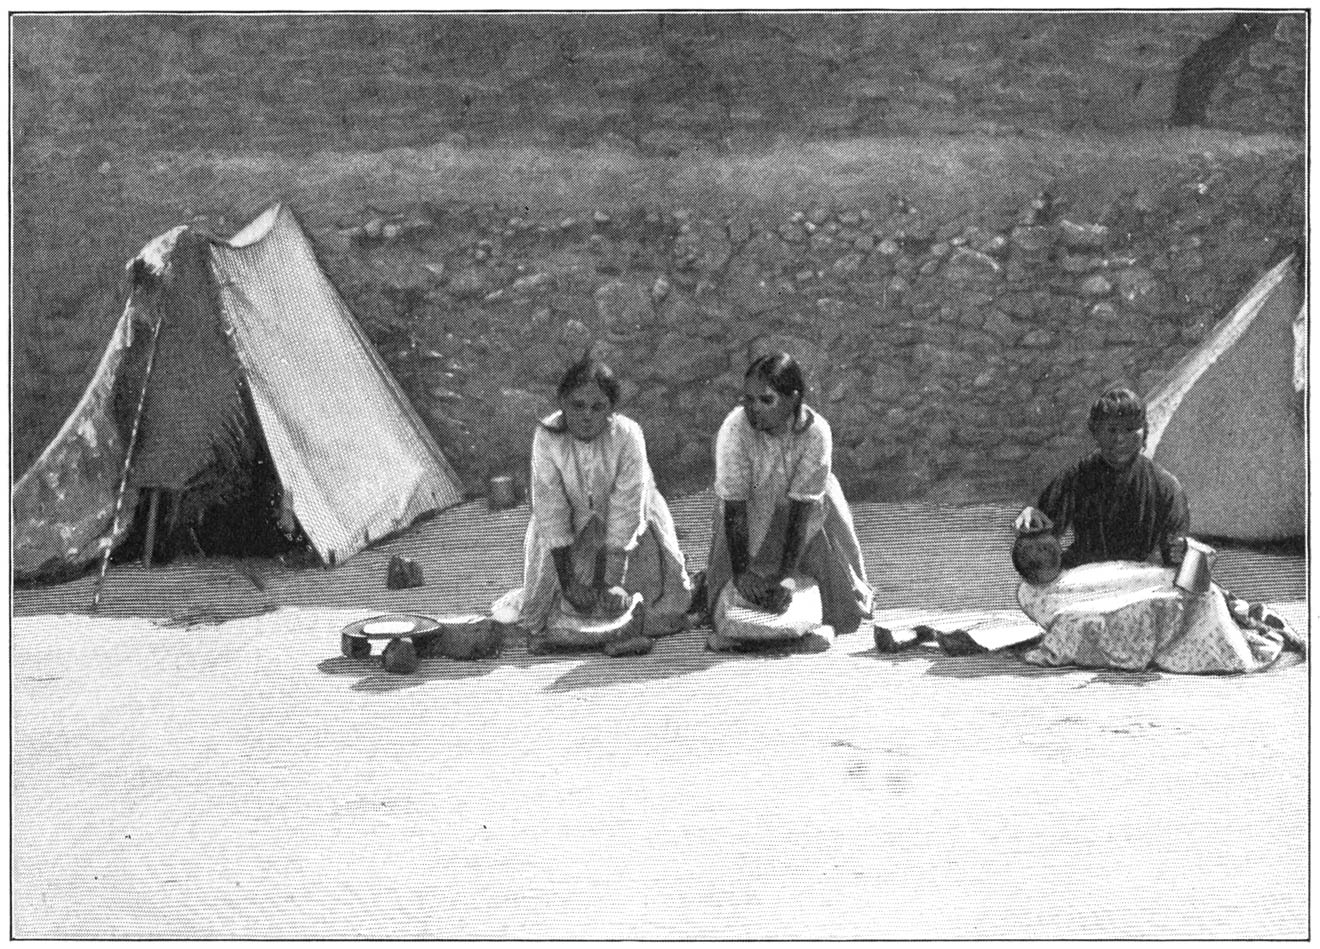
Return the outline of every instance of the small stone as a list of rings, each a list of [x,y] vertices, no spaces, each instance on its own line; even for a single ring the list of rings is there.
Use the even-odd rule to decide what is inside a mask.
[[[593,215],[593,221],[598,226],[604,226],[609,224],[612,219],[608,214],[600,210],[596,210]]]
[[[891,238],[885,238],[876,245],[876,251],[880,254],[887,257],[893,257],[900,253],[901,248],[896,241]]]
[[[98,167],[98,172],[103,175],[108,175],[112,169],[111,163],[109,161],[105,161]]]
[[[651,289],[650,294],[653,306],[659,306],[670,294],[672,287],[671,282],[663,275],[657,277]]]
[[[1047,256],[1054,243],[1054,231],[1048,227],[1040,226],[1019,226],[1013,231],[1010,239],[1014,248],[1025,257],[1029,259],[1042,259]]]
[[[404,639],[392,639],[386,646],[381,657],[382,665],[387,672],[406,675],[416,671],[420,663],[413,643]]]
[[[396,555],[389,562],[387,569],[386,586],[391,590],[412,588],[424,586],[423,572],[420,565],[411,559]]]
[[[1109,280],[1102,275],[1097,274],[1088,278],[1081,284],[1080,291],[1083,295],[1090,296],[1103,296],[1109,294],[1113,288]]]
[[[1102,224],[1076,223],[1067,219],[1059,220],[1057,225],[1060,237],[1064,244],[1070,248],[1076,249],[1099,250],[1103,249],[1109,241],[1110,231],[1108,227]]]
[[[802,243],[806,238],[806,233],[804,228],[797,224],[793,223],[782,225],[778,230],[779,236],[785,241],[789,243]]]
[[[727,222],[726,232],[729,241],[735,244],[744,244],[751,238],[752,230],[751,223],[747,220],[743,218],[733,218]]]
[[[985,330],[1003,343],[1012,344],[1016,342],[1021,334],[1021,329],[1009,316],[998,309],[994,309],[987,315],[984,326]]]
[[[570,319],[565,322],[560,334],[561,341],[570,345],[583,345],[591,339],[591,331],[587,326],[577,319]]]
[[[486,295],[490,290],[490,282],[484,270],[476,268],[468,267],[456,274],[450,282],[449,287],[449,292],[459,298],[475,299]]]
[[[959,281],[998,276],[1003,270],[998,262],[988,255],[978,251],[961,248],[953,253],[945,268],[945,279]]]
[[[569,231],[573,229],[578,225],[578,221],[572,217],[567,217],[560,222],[559,227],[561,231]]]
[[[837,275],[845,276],[855,274],[860,268],[864,258],[857,254],[851,254],[837,260],[830,268]]]
[[[1120,294],[1131,304],[1157,292],[1158,286],[1154,278],[1154,271],[1166,271],[1170,267],[1168,260],[1160,254],[1149,260],[1149,268],[1132,268],[1118,272],[1117,283]]]

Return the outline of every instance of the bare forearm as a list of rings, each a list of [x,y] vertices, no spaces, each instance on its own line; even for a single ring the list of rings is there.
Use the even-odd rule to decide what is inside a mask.
[[[785,537],[778,574],[782,577],[794,571],[800,558],[805,540],[806,527],[812,502],[808,501],[790,500]]]
[[[551,553],[561,590],[568,590],[575,579],[575,573],[572,560],[572,549],[570,545],[551,549]]]
[[[747,506],[745,501],[724,501],[723,523],[726,545],[730,560],[731,574],[736,577],[746,572],[748,565],[748,529]]]

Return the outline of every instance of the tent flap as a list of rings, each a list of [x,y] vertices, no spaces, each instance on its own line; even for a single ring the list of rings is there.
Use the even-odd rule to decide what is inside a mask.
[[[1182,360],[1148,398],[1148,440],[1145,452],[1177,476],[1187,491],[1194,534],[1254,541],[1281,540],[1305,535],[1306,461],[1305,430],[1295,391],[1297,338],[1294,325],[1299,309],[1301,292],[1293,258],[1287,258],[1261,278],[1197,349]]]
[[[286,208],[274,208],[229,243],[215,244],[211,257],[223,308],[269,450],[293,509],[310,541],[323,558],[342,560],[373,541],[407,526],[421,514],[457,503],[462,497],[452,470],[324,274],[293,215]]]
[[[103,538],[118,544],[132,522],[135,498],[125,493],[118,534],[110,539],[119,482],[122,475],[126,445],[113,418],[113,395],[122,362],[132,342],[134,312],[131,300],[120,318],[110,342],[82,398],[48,447],[16,484],[12,493],[13,538],[12,551],[14,576],[23,579],[74,570],[95,558],[103,548]]]

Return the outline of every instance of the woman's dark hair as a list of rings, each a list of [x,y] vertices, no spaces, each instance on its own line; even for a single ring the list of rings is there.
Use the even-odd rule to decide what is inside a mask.
[[[765,354],[753,361],[746,371],[745,379],[758,379],[782,396],[794,398],[794,418],[800,421],[801,411],[805,388],[804,378],[800,365],[792,355],[783,351]]]
[[[1134,421],[1144,428],[1146,424],[1146,407],[1144,402],[1133,390],[1120,386],[1109,387],[1090,407],[1088,426],[1093,428],[1105,421],[1112,419],[1120,419]]]
[[[593,383],[599,387],[608,399],[612,408],[616,406],[620,395],[620,385],[614,372],[609,366],[594,357],[589,349],[581,358],[567,369],[558,385],[557,397],[562,400],[582,386]]]

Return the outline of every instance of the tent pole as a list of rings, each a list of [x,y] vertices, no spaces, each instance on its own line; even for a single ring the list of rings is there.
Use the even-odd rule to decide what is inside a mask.
[[[156,324],[153,330],[146,368],[136,407],[128,445],[125,454],[124,465],[116,495],[116,500],[110,535],[102,539],[102,558],[90,608],[91,614],[98,611],[103,587],[115,537],[119,531],[124,496],[137,440],[149,382],[154,364],[159,334],[164,321],[164,313],[158,313]]]
[[[156,536],[158,510],[161,493],[160,489],[154,488],[150,490],[150,499],[146,532],[144,543],[142,561],[145,568],[151,567]]]

